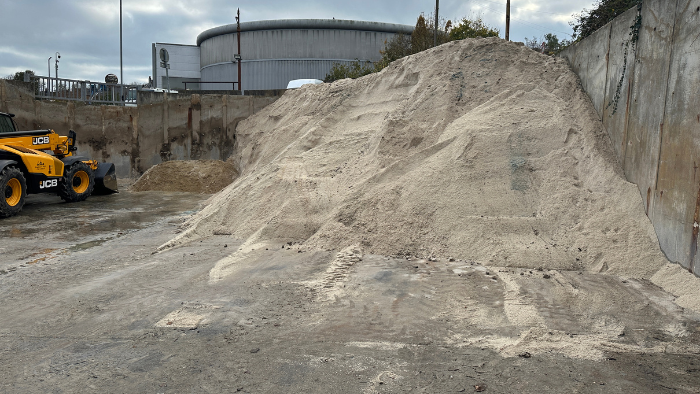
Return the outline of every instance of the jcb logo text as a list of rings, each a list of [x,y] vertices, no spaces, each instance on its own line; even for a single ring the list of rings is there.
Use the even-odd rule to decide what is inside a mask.
[[[34,137],[33,140],[33,145],[39,145],[50,144],[48,135],[43,137]]]
[[[40,181],[40,189],[55,187],[57,186],[57,182],[58,181],[55,179],[50,180]]]

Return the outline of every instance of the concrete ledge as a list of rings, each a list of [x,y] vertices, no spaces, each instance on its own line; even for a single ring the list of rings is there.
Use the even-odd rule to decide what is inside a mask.
[[[0,80],[0,111],[14,113],[19,128],[24,130],[51,129],[64,136],[72,129],[77,132],[78,154],[106,162],[114,162],[118,177],[138,176],[152,166],[168,160],[211,159],[226,160],[233,151],[236,138],[235,131],[238,123],[276,100],[283,94],[285,90],[265,91],[246,91],[244,96],[236,91],[197,92],[189,91],[178,94],[150,92],[139,92],[140,105],[136,107],[126,107],[110,105],[89,105],[85,103],[49,100],[35,100],[33,93],[21,84]]]

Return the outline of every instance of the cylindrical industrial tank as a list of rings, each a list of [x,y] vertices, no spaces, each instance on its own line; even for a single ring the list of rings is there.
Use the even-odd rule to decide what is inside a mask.
[[[244,90],[284,89],[291,79],[323,79],[335,63],[348,64],[356,60],[374,62],[380,59],[385,43],[396,34],[411,34],[414,26],[373,22],[342,20],[272,20],[241,23],[241,85]],[[202,90],[231,90],[231,84],[206,82],[233,82],[238,80],[238,66],[235,56],[238,52],[237,31],[236,23],[210,29],[200,34],[197,39],[197,44],[200,48],[200,55]]]

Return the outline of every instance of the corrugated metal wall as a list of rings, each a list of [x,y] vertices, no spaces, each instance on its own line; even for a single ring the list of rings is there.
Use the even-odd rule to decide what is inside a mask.
[[[307,78],[324,79],[334,63],[348,64],[354,60],[373,61],[379,60],[386,41],[390,40],[395,33],[388,32],[395,28],[403,28],[404,34],[411,26],[363,23],[359,22],[354,26],[351,21],[269,21],[271,27],[282,27],[294,22],[305,23],[310,26],[328,24],[332,26],[337,23],[343,29],[313,28],[273,28],[269,30],[241,31],[242,79],[243,90],[285,89],[289,80]],[[220,33],[214,34],[202,33],[206,37],[200,42],[201,70],[201,81],[236,81],[238,73],[234,56],[238,51],[237,34],[228,27]],[[201,89],[232,89],[229,85],[203,83]],[[378,31],[353,30],[348,27],[368,28],[376,25]]]
[[[324,59],[359,59],[375,61],[381,58],[379,51],[383,49],[385,41],[394,36],[390,33],[356,31],[346,30],[277,30],[273,31],[241,32],[241,53],[244,60],[278,59],[293,58]],[[201,44],[201,67],[219,63],[233,61],[237,50],[236,34],[227,34],[208,39]]]
[[[277,60],[243,61],[241,71],[244,90],[261,90],[282,89],[286,88],[288,81],[296,79],[322,79],[328,74],[334,63],[350,64],[350,61],[315,59],[317,60],[301,59],[281,59]],[[237,81],[238,65],[234,63],[225,63],[206,68],[201,71],[202,81]],[[202,90],[232,90],[231,85],[224,84],[202,83]]]
[[[185,87],[180,82],[184,80],[198,80],[200,77],[200,48],[196,46],[175,44],[153,43],[153,74],[158,88],[166,88],[165,77],[166,79],[166,70],[160,64],[159,52],[161,48],[165,48],[168,52],[170,57],[170,68],[168,72],[171,79],[171,88]]]

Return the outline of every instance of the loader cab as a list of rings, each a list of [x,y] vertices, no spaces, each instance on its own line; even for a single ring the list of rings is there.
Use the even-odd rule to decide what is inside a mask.
[[[15,132],[16,130],[16,124],[12,118],[16,115],[12,114],[4,113],[0,112],[0,134],[4,133]]]

